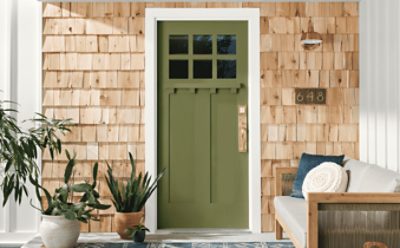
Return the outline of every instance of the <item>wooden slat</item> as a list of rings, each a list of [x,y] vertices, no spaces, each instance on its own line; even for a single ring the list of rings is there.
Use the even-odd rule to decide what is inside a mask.
[[[319,204],[324,203],[355,203],[353,204],[360,203],[378,203],[382,204],[387,203],[395,203],[400,204],[400,193],[310,193],[308,197],[308,201]]]

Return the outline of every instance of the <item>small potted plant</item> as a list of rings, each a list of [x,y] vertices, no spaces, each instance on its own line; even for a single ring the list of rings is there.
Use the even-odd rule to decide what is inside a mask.
[[[141,224],[138,224],[132,228],[128,228],[126,232],[131,236],[131,237],[134,242],[143,243],[145,239],[146,233],[146,231],[150,231],[148,228]]]
[[[98,209],[101,210],[107,209],[111,206],[99,203],[100,194],[96,191],[98,168],[98,162],[93,167],[92,183],[87,182],[76,184],[70,183],[70,181],[75,163],[75,155],[73,158],[66,150],[66,155],[68,159],[68,163],[65,170],[64,179],[64,185],[56,189],[52,194],[39,183],[37,177],[30,176],[30,181],[35,187],[36,195],[40,204],[40,207],[33,206],[31,199],[31,205],[42,213],[42,220],[39,231],[43,242],[46,248],[71,248],[75,246],[80,234],[80,222],[86,223],[90,220],[96,220],[91,212]],[[47,204],[43,204],[40,189],[44,192]],[[74,193],[81,196],[79,201],[73,201]]]
[[[125,183],[116,179],[113,175],[113,170],[109,164],[106,177],[107,184],[111,193],[113,205],[115,206],[117,212],[115,214],[114,218],[116,230],[121,239],[129,239],[131,238],[127,229],[138,225],[142,223],[144,216],[143,208],[144,208],[146,202],[155,190],[156,190],[158,181],[162,178],[165,170],[162,171],[152,183],[152,177],[146,172],[144,176],[141,171],[136,177],[136,165],[131,153],[129,153],[131,172],[129,180]]]

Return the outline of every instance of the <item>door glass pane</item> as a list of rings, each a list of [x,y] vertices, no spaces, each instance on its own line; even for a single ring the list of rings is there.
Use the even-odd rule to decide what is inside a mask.
[[[172,54],[187,54],[188,52],[188,35],[170,35],[169,38],[169,53]]]
[[[236,78],[236,60],[218,60],[217,63],[217,77],[220,78]]]
[[[169,78],[172,79],[187,79],[188,77],[188,61],[186,60],[169,60]]]
[[[193,78],[212,78],[212,60],[194,60],[193,65],[193,74],[194,72]]]
[[[212,36],[210,35],[194,35],[193,38],[193,53],[196,54],[212,54]]]
[[[218,54],[236,54],[236,35],[218,35],[217,40],[217,48]]]

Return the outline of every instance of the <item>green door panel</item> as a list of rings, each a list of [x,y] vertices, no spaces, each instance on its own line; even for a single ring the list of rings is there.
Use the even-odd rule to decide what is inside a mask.
[[[201,179],[206,178],[208,172],[203,170],[202,165],[208,163],[207,154],[210,152],[204,144],[210,143],[209,137],[202,134],[207,132],[209,124],[207,118],[207,112],[204,107],[209,105],[208,94],[200,93],[195,95],[188,92],[184,92],[178,94],[172,95],[170,99],[170,145],[170,162],[170,178],[169,202],[174,203],[198,204],[203,200],[199,196],[204,196],[208,190],[203,187],[204,183]]]
[[[248,153],[238,153],[238,105],[247,105],[247,23],[239,21],[195,21],[185,22],[169,21],[158,23],[158,139],[158,169],[167,168],[167,175],[160,181],[158,193],[158,228],[248,228]]]

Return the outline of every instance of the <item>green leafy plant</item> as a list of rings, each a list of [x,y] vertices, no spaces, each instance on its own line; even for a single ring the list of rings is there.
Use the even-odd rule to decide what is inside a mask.
[[[145,232],[150,230],[142,224],[138,224],[132,228],[127,228],[126,231],[131,238],[136,242],[143,242],[145,238]]]
[[[44,215],[59,216],[63,216],[67,219],[72,220],[77,220],[85,223],[89,220],[92,219],[96,220],[91,213],[92,211],[97,209],[102,210],[108,209],[110,205],[101,204],[99,200],[100,196],[96,190],[98,170],[98,163],[95,163],[93,167],[92,183],[87,182],[76,184],[69,183],[70,182],[75,164],[75,156],[71,157],[68,151],[65,151],[68,161],[65,171],[64,178],[64,185],[56,189],[53,195],[38,182],[38,177],[30,177],[30,181],[34,185],[37,198],[40,204],[40,208],[34,206],[31,199],[31,205],[38,210]],[[44,192],[47,203],[46,208],[42,201],[40,190]],[[79,201],[75,202],[73,200],[74,193],[78,193],[82,195]]]
[[[141,171],[137,177],[136,174],[136,166],[135,162],[131,153],[129,153],[130,162],[131,168],[131,172],[129,180],[125,183],[114,178],[112,169],[109,164],[106,177],[107,184],[109,188],[112,195],[112,201],[115,207],[117,212],[138,212],[142,210],[146,202],[155,190],[157,188],[157,184],[164,174],[165,169],[159,174],[152,183],[152,177],[146,172],[144,176]]]
[[[140,231],[150,231],[147,227],[142,224],[137,224],[139,225],[136,225],[132,228],[127,228],[127,233],[129,233],[130,237],[132,234],[133,236],[135,232]]]
[[[72,124],[70,119],[62,120],[54,119],[50,119],[41,114],[37,114],[36,118],[23,122],[29,122],[33,127],[26,131],[18,125],[16,117],[18,111],[13,107],[15,103],[8,101],[0,101],[0,163],[5,165],[0,180],[0,186],[3,193],[3,207],[6,203],[13,192],[15,201],[21,203],[23,196],[28,196],[26,183],[30,175],[38,175],[39,169],[37,162],[38,154],[43,150],[48,149],[52,160],[56,154],[62,153],[62,145],[60,135],[70,132],[68,126]]]

